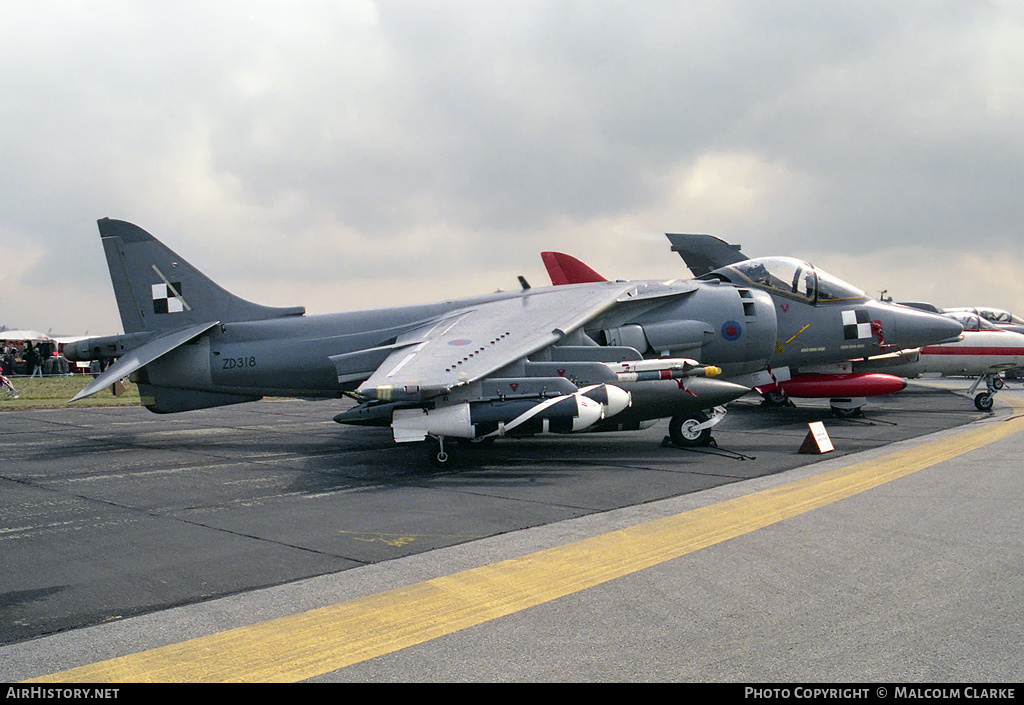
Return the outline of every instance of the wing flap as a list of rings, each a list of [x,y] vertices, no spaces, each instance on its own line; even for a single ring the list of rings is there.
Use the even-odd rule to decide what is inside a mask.
[[[412,347],[412,344],[399,343],[371,348],[348,353],[330,356],[330,359],[335,366],[338,376],[339,384],[365,380],[373,374],[396,349]]]

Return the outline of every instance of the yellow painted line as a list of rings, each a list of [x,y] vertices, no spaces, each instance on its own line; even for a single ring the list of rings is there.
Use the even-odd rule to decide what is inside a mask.
[[[960,433],[784,485],[607,534],[358,599],[36,678],[38,682],[167,682],[200,681],[289,682],[310,678],[468,628],[596,586],[857,494],[1024,431],[1024,417],[1012,417],[1004,421],[974,425]]]

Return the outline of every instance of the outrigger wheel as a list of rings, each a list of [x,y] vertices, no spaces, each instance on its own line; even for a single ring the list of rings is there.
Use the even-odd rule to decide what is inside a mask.
[[[446,448],[443,437],[428,437],[425,442],[429,461],[432,466],[438,469],[446,469],[450,467],[453,460],[452,447],[450,445]]]
[[[699,411],[683,414],[679,414],[671,418],[669,425],[669,435],[673,443],[682,447],[698,447],[710,445],[712,441],[711,435],[711,428],[697,428],[702,424],[708,421],[708,417]]]

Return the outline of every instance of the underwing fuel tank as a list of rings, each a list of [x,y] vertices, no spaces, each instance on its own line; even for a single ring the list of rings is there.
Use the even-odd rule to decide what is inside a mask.
[[[498,436],[522,436],[551,433],[571,433],[585,430],[605,418],[619,413],[630,405],[630,395],[614,385],[595,385],[573,393],[542,400],[534,399],[519,399],[467,402],[430,409],[415,408],[397,409],[393,412],[392,427],[396,443],[422,441],[428,436],[436,436],[474,439]]]
[[[788,380],[769,387],[758,387],[759,392],[776,392],[780,389],[789,396],[799,398],[822,398],[869,397],[893,394],[906,388],[906,381],[893,375],[880,373],[850,373],[848,374],[825,374],[797,375]]]

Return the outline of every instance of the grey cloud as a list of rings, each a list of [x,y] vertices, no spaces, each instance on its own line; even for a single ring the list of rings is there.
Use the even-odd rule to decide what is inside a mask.
[[[0,142],[6,162],[0,174],[0,229],[31,238],[47,251],[24,278],[106,278],[93,221],[104,215],[135,220],[158,235],[181,233],[183,254],[199,260],[233,254],[225,270],[300,279],[301,255],[273,255],[280,238],[293,239],[313,255],[303,276],[314,280],[434,269],[522,267],[560,222],[584,226],[649,213],[673,213],[674,179],[708,154],[750,154],[783,170],[800,191],[723,235],[765,253],[829,248],[859,253],[901,242],[960,249],[968,232],[971,246],[1021,255],[1022,100],[1006,89],[1024,79],[1022,8],[1007,3],[603,2],[417,2],[304,3],[286,9],[275,3],[107,3],[102,9],[71,2],[51,17],[28,5],[10,12],[6,41],[0,42]],[[412,232],[435,239],[414,254],[395,246]],[[667,229],[699,227],[685,220],[662,225]]]

